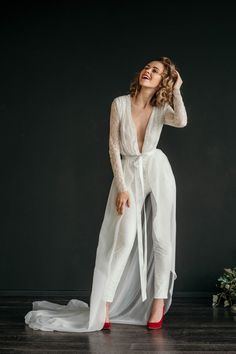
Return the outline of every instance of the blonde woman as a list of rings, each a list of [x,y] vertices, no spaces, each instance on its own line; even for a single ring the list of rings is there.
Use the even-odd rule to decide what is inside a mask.
[[[151,329],[157,329],[162,327],[164,315],[171,306],[174,282],[177,277],[175,270],[176,228],[176,187],[174,175],[167,156],[161,149],[156,148],[164,125],[181,128],[187,125],[187,114],[180,90],[183,81],[173,62],[168,57],[160,57],[146,63],[135,76],[130,86],[129,93],[113,99],[110,113],[109,154],[114,177],[110,189],[98,241],[89,307],[85,301],[74,299],[70,300],[67,305],[60,305],[45,301],[33,302],[33,309],[25,317],[26,323],[33,329],[79,332],[85,332],[111,328],[111,323],[118,323],[144,325]]]

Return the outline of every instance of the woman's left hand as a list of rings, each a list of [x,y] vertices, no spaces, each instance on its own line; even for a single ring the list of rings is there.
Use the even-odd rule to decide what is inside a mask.
[[[178,71],[176,69],[175,72],[177,76],[177,78],[174,86],[173,89],[175,88],[180,89],[181,86],[183,82]]]

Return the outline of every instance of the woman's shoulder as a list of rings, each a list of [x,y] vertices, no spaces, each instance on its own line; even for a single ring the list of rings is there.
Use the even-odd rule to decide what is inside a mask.
[[[115,105],[118,112],[119,112],[121,118],[122,117],[124,113],[125,115],[128,100],[129,94],[127,94],[123,95],[117,96],[113,98],[112,105]]]
[[[118,104],[126,103],[127,101],[127,97],[128,99],[129,94],[127,94],[123,95],[117,96],[113,98],[113,102],[116,102]]]

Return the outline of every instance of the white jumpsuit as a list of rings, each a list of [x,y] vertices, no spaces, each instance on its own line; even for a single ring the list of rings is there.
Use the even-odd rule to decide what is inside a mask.
[[[112,302],[114,298],[115,292],[122,274],[129,255],[133,246],[136,234],[136,227],[137,223],[136,216],[136,204],[129,209],[125,211],[125,214],[120,225],[119,234],[114,252],[114,256],[112,260],[109,282],[107,285],[105,296],[107,301]],[[171,268],[171,254],[172,250],[171,243],[164,240],[159,240],[155,237],[153,237],[153,250],[155,259],[154,266],[155,275],[154,278],[154,298],[167,298],[168,296],[169,273]],[[149,182],[146,166],[144,162],[143,168],[144,196],[140,195],[142,206],[146,198],[151,193],[151,186]],[[150,195],[153,208],[154,206],[154,200],[152,194]]]
[[[74,332],[88,332],[102,329],[105,319],[105,307],[106,301],[110,301],[110,321],[114,323],[127,323],[141,325],[145,325],[148,319],[153,298],[164,298],[164,314],[169,310],[172,300],[174,281],[177,277],[175,270],[176,232],[176,187],[174,175],[168,159],[161,149],[156,148],[164,123],[176,127],[184,127],[187,123],[187,115],[180,89],[174,89],[174,109],[167,103],[161,107],[154,106],[149,119],[145,134],[142,152],[139,151],[136,129],[131,112],[131,98],[130,94],[117,97],[112,101],[110,119],[109,152],[114,177],[112,181],[98,240],[90,301],[89,305],[82,300],[71,299],[65,306],[47,301],[34,301],[32,310],[25,315],[25,323],[35,330]],[[130,208],[125,206],[125,212],[121,215],[117,213],[115,202],[118,191],[129,190],[131,202]]]

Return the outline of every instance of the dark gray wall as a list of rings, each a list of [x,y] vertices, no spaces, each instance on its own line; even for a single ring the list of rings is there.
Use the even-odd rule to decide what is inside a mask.
[[[158,148],[162,149],[168,157],[175,175],[177,187],[177,241],[176,270],[178,278],[175,284],[175,292],[188,292],[214,291],[216,280],[225,267],[234,267],[236,258],[235,229],[235,131],[235,24],[231,10],[226,4],[207,8],[201,3],[192,3],[191,8],[180,4],[162,4],[158,2],[148,2],[138,5],[133,2],[113,1],[107,2],[82,2],[76,6],[60,4],[46,8],[37,6],[25,8],[21,5],[1,11],[0,33],[1,47],[1,72],[0,103],[1,125],[1,210],[0,287],[1,293],[13,290],[17,293],[37,291],[90,291],[98,238],[112,177],[108,151],[108,136],[110,104],[114,97],[128,93],[130,81],[137,70],[148,61],[162,55],[169,56],[178,66],[183,82],[181,89],[188,115],[188,126],[182,129],[164,126]]]

